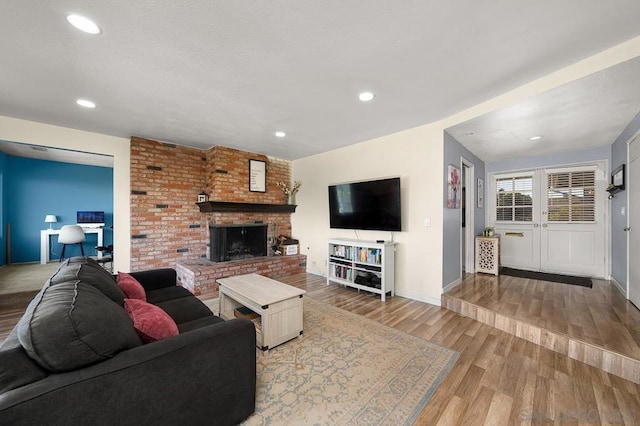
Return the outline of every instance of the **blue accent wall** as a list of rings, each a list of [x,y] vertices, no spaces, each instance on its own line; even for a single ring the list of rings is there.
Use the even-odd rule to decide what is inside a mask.
[[[477,178],[485,179],[485,163],[446,132],[444,132],[444,198],[443,203],[444,207],[443,222],[443,287],[456,281],[462,277],[461,262],[461,239],[462,235],[461,220],[462,209],[452,209],[446,207],[448,165],[454,165],[459,168],[462,176],[461,162],[463,157],[474,165],[474,185],[477,185]],[[477,207],[477,193],[473,200],[474,216],[474,235],[480,235],[484,229],[485,217],[485,210]],[[474,250],[473,246],[466,250]]]
[[[627,279],[627,233],[623,230],[627,225],[627,216],[621,213],[622,208],[628,211],[626,192],[619,192],[611,201],[611,275],[626,292],[628,286]],[[625,164],[627,168],[626,184],[628,190],[628,163],[627,148],[629,140],[640,128],[640,114],[639,112],[616,140],[611,147],[611,168],[613,170],[622,164]]]
[[[0,266],[6,265],[6,244],[7,240],[6,233],[6,229],[7,221],[6,216],[5,177],[7,165],[7,155],[0,151]]]
[[[40,231],[49,227],[43,220],[47,214],[56,214],[58,222],[53,225],[58,230],[61,226],[76,223],[76,211],[81,210],[105,211],[105,220],[104,241],[105,245],[112,244],[113,236],[110,227],[113,223],[113,168],[72,164],[8,156],[6,159],[5,190],[6,217],[11,226],[11,263],[40,261]],[[85,254],[96,255],[97,235],[87,233],[87,240],[84,244]],[[57,241],[57,236],[51,236],[51,259],[59,258],[62,246]],[[80,255],[79,246],[68,246],[64,257]]]

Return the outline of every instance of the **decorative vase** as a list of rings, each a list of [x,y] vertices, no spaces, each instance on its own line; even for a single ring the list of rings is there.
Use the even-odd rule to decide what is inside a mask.
[[[296,203],[296,201],[295,194],[289,194],[287,197],[287,203],[290,205],[295,205]]]

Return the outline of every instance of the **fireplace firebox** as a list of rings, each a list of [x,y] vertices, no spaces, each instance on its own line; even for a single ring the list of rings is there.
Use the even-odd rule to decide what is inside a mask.
[[[210,237],[210,260],[214,262],[222,262],[256,257],[267,256],[267,224],[245,224],[243,225],[209,225]]]

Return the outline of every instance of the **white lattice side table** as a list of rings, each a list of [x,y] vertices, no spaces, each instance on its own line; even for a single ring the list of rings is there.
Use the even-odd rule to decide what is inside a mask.
[[[476,237],[475,258],[475,266],[476,272],[488,273],[496,275],[499,275],[499,237],[495,236],[493,237]]]

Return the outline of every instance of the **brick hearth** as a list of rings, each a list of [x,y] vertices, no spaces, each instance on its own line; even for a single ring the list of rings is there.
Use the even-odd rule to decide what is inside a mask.
[[[196,295],[204,295],[218,298],[218,286],[215,279],[244,274],[255,273],[272,278],[292,274],[306,272],[306,255],[295,255],[293,256],[272,256],[225,262],[212,262],[204,258],[194,259],[179,259],[176,265],[178,280],[182,285]]]
[[[250,224],[261,222],[268,225],[268,239],[270,247],[279,235],[291,236],[291,212],[272,211],[266,212],[201,212],[197,204],[199,192],[205,191],[212,202],[255,203],[278,206],[286,203],[286,197],[278,187],[277,182],[291,183],[291,161],[220,146],[216,146],[208,150],[202,150],[133,137],[131,141],[131,270],[136,271],[163,267],[174,268],[178,262],[208,256],[209,231],[208,226],[212,224]],[[249,160],[266,161],[266,192],[249,192]]]

